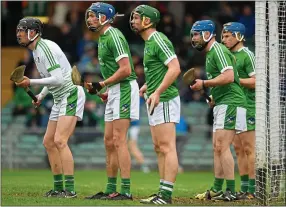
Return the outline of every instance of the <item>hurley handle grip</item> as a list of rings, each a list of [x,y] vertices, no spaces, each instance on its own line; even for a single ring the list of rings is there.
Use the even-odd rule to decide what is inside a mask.
[[[31,90],[27,87],[26,89],[25,89],[28,95],[32,98],[34,102],[37,102],[39,100],[37,98]]]

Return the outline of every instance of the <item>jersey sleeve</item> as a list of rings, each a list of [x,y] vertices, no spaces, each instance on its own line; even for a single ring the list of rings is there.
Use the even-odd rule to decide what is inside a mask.
[[[163,38],[157,33],[155,33],[154,36],[154,42],[155,40],[154,46],[155,54],[157,54],[158,58],[165,64],[163,65],[167,65],[172,59],[177,58],[177,57],[174,51],[174,48],[171,42],[167,39]]]
[[[114,58],[117,63],[121,58],[128,57],[128,46],[124,39],[115,31],[111,29],[110,31],[111,35],[111,36],[108,41],[108,46],[113,55]]]
[[[255,58],[253,53],[249,51],[247,51],[246,54],[247,54],[245,60],[245,68],[246,72],[248,75],[250,77],[256,74],[255,71]]]
[[[43,60],[44,65],[48,72],[50,72],[58,68],[60,68],[60,65],[57,57],[54,50],[53,50],[44,42],[40,41],[38,45],[41,49],[41,56]]]
[[[221,47],[217,45],[215,45],[214,48],[215,49],[214,58],[213,56],[215,63],[216,66],[222,74],[226,69],[233,69],[233,63],[232,63],[230,55],[223,51]]]

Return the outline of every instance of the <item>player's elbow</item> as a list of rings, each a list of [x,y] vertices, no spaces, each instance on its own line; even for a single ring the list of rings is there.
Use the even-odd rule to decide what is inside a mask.
[[[131,75],[132,71],[130,66],[126,66],[124,69],[124,77],[129,77]]]

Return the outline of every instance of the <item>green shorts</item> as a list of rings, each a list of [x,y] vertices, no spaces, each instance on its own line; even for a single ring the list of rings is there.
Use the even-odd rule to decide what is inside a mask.
[[[247,130],[246,115],[247,113],[245,108],[228,105],[219,105],[214,107],[213,114],[214,115],[213,132],[214,132],[218,129],[235,130],[239,132],[245,131]]]
[[[246,116],[247,120],[247,131],[250,131],[255,130],[255,108],[247,108],[247,112]]]

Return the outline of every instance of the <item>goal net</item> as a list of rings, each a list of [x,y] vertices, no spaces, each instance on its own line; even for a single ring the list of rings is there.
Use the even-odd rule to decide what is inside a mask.
[[[255,1],[255,14],[256,24],[255,39],[256,71],[256,196],[262,205],[285,205],[286,201],[286,186],[285,188],[286,178],[285,172],[286,166],[286,77],[286,1],[264,1]]]

